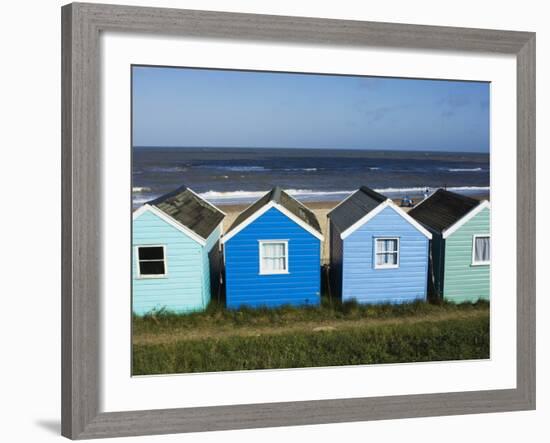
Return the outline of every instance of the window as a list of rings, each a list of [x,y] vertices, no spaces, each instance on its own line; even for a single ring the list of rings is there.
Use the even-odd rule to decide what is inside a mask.
[[[375,238],[375,269],[390,268],[395,268],[399,267],[399,238]]]
[[[288,241],[282,241],[259,241],[260,255],[260,274],[279,274],[288,273]]]
[[[166,275],[165,246],[137,246],[138,264],[138,276],[141,278],[149,278],[162,277]]]
[[[472,263],[474,265],[486,265],[490,263],[490,235],[474,235],[473,240]]]

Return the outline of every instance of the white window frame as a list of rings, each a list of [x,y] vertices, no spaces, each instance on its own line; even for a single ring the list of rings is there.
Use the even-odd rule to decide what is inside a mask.
[[[289,241],[286,239],[279,240],[258,240],[259,248],[259,275],[272,275],[289,274],[289,250],[288,245]],[[285,245],[285,270],[268,270],[264,269],[263,262],[263,258],[262,253],[264,244],[281,244],[281,243]]]
[[[400,267],[400,237],[374,237],[373,252],[374,269],[396,269]],[[377,253],[377,242],[380,240],[395,240],[397,243],[397,248],[396,253],[397,257],[396,264],[385,264],[377,265],[377,256],[380,254],[387,254],[392,252],[387,252]]]
[[[485,266],[490,265],[490,257],[488,261],[486,261],[480,262],[475,260],[476,239],[480,237],[485,237],[489,238],[490,245],[491,243],[490,237],[491,238],[490,234],[474,234],[472,238],[472,260],[471,265],[474,266]],[[490,246],[490,252],[491,250],[491,244]]]
[[[135,253],[137,272],[137,279],[146,279],[165,278],[168,274],[168,267],[166,251],[166,245],[148,244],[142,245],[135,245]],[[160,260],[139,260],[139,248],[147,248],[151,247],[159,247],[163,248],[163,254],[164,270],[164,274],[141,274],[140,267],[140,261],[162,261]]]

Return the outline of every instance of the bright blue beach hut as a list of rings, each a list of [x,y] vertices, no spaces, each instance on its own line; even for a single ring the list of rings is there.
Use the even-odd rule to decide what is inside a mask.
[[[133,252],[132,309],[135,314],[141,315],[162,309],[179,313],[204,310],[212,297],[219,293],[219,278],[221,259],[219,244],[225,214],[217,208],[203,199],[188,188],[183,186],[142,206],[134,212],[132,234]]]
[[[427,299],[427,279],[430,232],[389,199],[367,187],[363,186],[329,212],[330,248],[330,283],[333,294],[341,297],[343,301],[355,300],[360,303],[403,303]]]
[[[226,303],[228,308],[237,308],[243,306],[258,307],[262,306],[273,307],[284,305],[318,305],[320,301],[320,265],[321,243],[323,238],[318,220],[312,211],[277,187],[273,189],[241,213],[234,222],[222,239],[225,263]]]

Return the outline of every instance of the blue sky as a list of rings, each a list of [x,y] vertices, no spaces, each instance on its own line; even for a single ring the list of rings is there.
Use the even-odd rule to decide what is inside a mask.
[[[490,87],[489,83],[347,76],[150,67],[133,67],[133,145],[138,146],[242,147],[321,148],[489,152],[489,107]]]

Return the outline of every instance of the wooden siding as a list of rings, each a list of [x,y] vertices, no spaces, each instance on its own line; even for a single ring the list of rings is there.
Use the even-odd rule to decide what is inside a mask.
[[[477,234],[490,234],[490,209],[486,208],[462,226],[445,240],[445,270],[443,290],[444,299],[455,302],[474,302],[480,299],[488,300],[490,296],[490,265],[472,266],[472,258],[473,236]]]
[[[387,207],[381,212],[346,238],[343,242],[344,246],[342,299],[345,301],[354,299],[361,303],[402,303],[426,299],[427,283],[428,253],[429,240],[391,207]],[[400,249],[399,267],[390,269],[374,269],[374,240],[378,237],[399,237]]]
[[[133,312],[138,315],[142,315],[154,310],[163,308],[176,312],[188,312],[204,309],[210,297],[210,290],[204,277],[205,268],[208,264],[204,259],[207,254],[204,248],[195,241],[151,212],[147,211],[133,221],[133,248],[132,255],[133,269],[132,290]],[[139,245],[164,245],[166,249],[166,256],[167,276],[160,278],[138,278],[137,259],[134,248]]]
[[[294,305],[317,305],[320,301],[320,241],[275,208],[271,208],[227,242],[224,247],[225,258],[226,302],[228,308],[237,308],[244,305],[254,307],[266,306],[273,307],[289,304]],[[288,240],[288,274],[259,275],[259,240]]]
[[[221,226],[218,226],[209,236],[206,240],[206,242],[205,247],[207,252],[211,252],[209,251],[215,246],[219,246],[219,240],[221,236]]]
[[[341,238],[341,233],[333,222],[331,220],[329,224],[330,246],[330,288],[334,297],[341,297],[342,293],[342,274],[343,252],[343,242]]]

